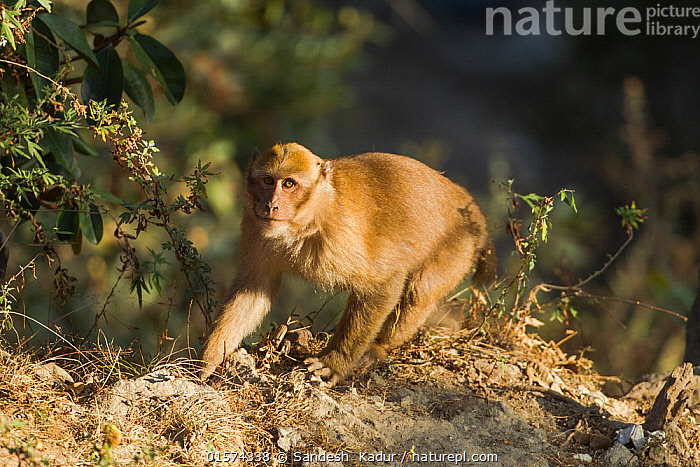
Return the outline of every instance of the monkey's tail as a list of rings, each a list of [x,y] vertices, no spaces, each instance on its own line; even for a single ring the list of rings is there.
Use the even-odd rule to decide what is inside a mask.
[[[495,247],[491,239],[488,239],[486,244],[482,250],[479,253],[477,260],[475,271],[471,279],[471,284],[478,287],[483,286],[493,280],[497,270],[498,260],[496,253]]]

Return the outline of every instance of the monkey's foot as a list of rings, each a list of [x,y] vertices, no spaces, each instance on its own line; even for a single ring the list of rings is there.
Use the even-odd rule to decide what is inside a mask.
[[[304,364],[307,366],[307,370],[310,376],[310,380],[313,382],[318,382],[323,387],[331,387],[343,380],[341,375],[324,364],[321,358],[317,357],[310,357],[304,360]]]
[[[364,368],[373,364],[379,360],[384,360],[387,356],[389,352],[382,346],[377,344],[372,344],[365,354],[358,360],[358,367]]]

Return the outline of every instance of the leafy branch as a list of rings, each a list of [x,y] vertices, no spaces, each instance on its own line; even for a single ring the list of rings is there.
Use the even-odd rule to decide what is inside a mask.
[[[161,292],[166,250],[172,251],[208,323],[214,306],[210,269],[180,226],[171,221],[173,212],[189,213],[203,209],[209,165],[199,163],[193,174],[179,178],[161,173],[153,159],[158,150],[154,142],[144,140],[142,131],[122,98],[125,93],[142,110],[149,122],[154,116],[154,99],[148,75],[161,85],[166,98],[175,106],[184,96],[186,78],[182,65],[173,52],[152,36],[141,33],[138,28],[146,22],[143,17],[159,4],[159,0],[131,0],[122,17],[110,0],[92,0],[87,4],[84,24],[80,25],[65,17],[53,13],[49,0],[19,0],[8,6],[0,5],[0,39],[5,47],[0,49],[0,196],[0,207],[13,225],[12,234],[19,225],[29,222],[34,230],[34,243],[42,247],[41,254],[48,264],[58,261],[52,280],[56,295],[63,304],[75,291],[75,280],[61,264],[56,245],[68,242],[76,255],[80,253],[84,239],[96,245],[103,237],[105,207],[99,206],[99,200],[113,202],[126,209],[116,220],[115,236],[123,251],[120,274],[102,310],[95,318],[95,329],[122,276],[131,278],[131,289],[142,306],[144,293]],[[129,179],[140,187],[145,199],[138,202],[122,201],[110,193],[79,182],[81,175],[79,155],[93,157],[99,154],[81,137],[80,130],[87,129],[113,145],[113,161],[127,172]],[[150,258],[141,262],[132,243],[149,225],[164,229],[170,239],[157,251],[149,249]],[[190,193],[167,203],[168,186],[173,183],[184,183]],[[126,39],[136,60],[133,64],[122,58],[115,48]],[[83,59],[88,65],[81,76],[69,76],[71,62]],[[80,99],[66,86],[81,82]],[[130,224],[136,226],[132,234],[124,228]]]
[[[604,296],[590,293],[582,287],[606,271],[609,267],[621,254],[634,239],[634,232],[647,218],[645,209],[638,209],[634,201],[631,204],[616,208],[616,212],[621,218],[621,224],[627,235],[627,238],[614,254],[610,256],[603,266],[575,284],[568,286],[545,283],[540,284],[533,289],[533,297],[540,291],[547,292],[554,290],[562,292],[560,297],[537,307],[541,307],[554,302],[563,302],[567,304],[566,310],[574,310],[570,305],[570,298],[576,297],[594,300],[599,303],[605,301],[613,301],[638,306],[673,316],[687,322],[687,317],[666,309],[647,304],[640,301],[611,296]]]
[[[133,270],[131,290],[136,292],[141,306],[143,293],[155,288],[159,293],[161,277],[157,267],[165,261],[159,253],[149,250],[153,260],[145,263],[139,262],[130,243],[151,225],[163,228],[170,240],[162,245],[162,249],[173,251],[198,306],[204,315],[207,326],[211,321],[211,315],[215,306],[213,282],[210,277],[211,268],[202,259],[196,248],[186,236],[184,229],[172,222],[171,215],[176,212],[190,213],[195,210],[203,210],[201,199],[207,197],[206,186],[208,177],[212,175],[208,164],[202,165],[200,161],[192,174],[177,180],[185,183],[189,191],[187,196],[180,195],[171,203],[166,202],[167,184],[176,181],[175,177],[162,174],[153,161],[154,155],[159,151],[153,141],[146,141],[126,103],[122,102],[118,110],[109,109],[103,104],[93,103],[90,107],[90,114],[97,123],[91,127],[96,135],[110,142],[114,148],[112,152],[114,162],[129,173],[129,179],[137,183],[146,197],[143,201],[136,203],[123,203],[127,210],[120,215],[115,235],[119,241]],[[136,224],[134,235],[127,233],[120,226]]]
[[[554,207],[557,198],[577,211],[573,190],[563,189],[551,197],[534,194],[522,195],[512,191],[513,180],[502,185],[507,191],[507,202],[508,222],[505,226],[515,245],[515,252],[519,258],[519,267],[513,277],[502,279],[496,287],[501,289],[499,295],[485,313],[482,321],[470,337],[470,341],[480,332],[489,317],[494,311],[499,310],[499,317],[507,310],[507,299],[512,293],[514,297],[511,305],[512,315],[516,317],[534,307],[539,310],[554,304],[551,320],[565,321],[578,318],[578,312],[571,299],[578,298],[590,299],[601,305],[607,300],[639,306],[667,314],[686,320],[686,318],[672,311],[633,300],[616,297],[593,294],[585,290],[584,286],[605,272],[617,259],[634,238],[634,232],[647,218],[645,209],[638,208],[634,202],[616,209],[616,213],[621,217],[621,224],[627,235],[627,239],[614,254],[610,256],[603,266],[575,284],[570,286],[542,283],[530,288],[527,283],[529,275],[535,267],[537,260],[536,251],[541,242],[546,242],[552,226],[550,215]],[[522,200],[527,204],[533,217],[528,225],[526,233],[522,233],[522,220],[516,217],[515,212]],[[545,302],[539,303],[537,296],[540,292],[556,291],[562,292],[559,296]]]
[[[505,183],[501,183],[501,187],[506,190],[506,203],[508,218],[506,230],[513,240],[519,260],[519,267],[513,277],[501,279],[496,287],[501,289],[499,294],[485,313],[481,322],[469,337],[469,342],[481,331],[492,313],[498,310],[499,317],[506,313],[508,297],[512,294],[514,298],[511,307],[512,315],[517,318],[521,311],[528,309],[520,303],[528,287],[528,279],[535,267],[537,260],[536,252],[541,242],[546,242],[552,226],[550,215],[554,208],[556,198],[568,205],[577,213],[573,190],[562,189],[553,196],[541,196],[534,193],[523,195],[513,192],[512,187],[514,180],[510,179]],[[522,234],[522,221],[516,217],[515,210],[520,206],[520,201],[524,201],[530,208],[533,218],[528,225],[526,234]]]

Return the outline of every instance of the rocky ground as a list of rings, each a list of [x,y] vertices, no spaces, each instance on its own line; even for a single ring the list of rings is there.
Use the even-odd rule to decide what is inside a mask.
[[[700,466],[700,429],[695,421],[700,413],[700,377],[689,366],[676,368],[673,375],[653,375],[630,388],[618,379],[595,375],[588,360],[566,355],[553,343],[547,343],[521,326],[513,326],[501,335],[482,332],[478,339],[470,329],[425,331],[409,345],[393,353],[387,361],[356,373],[349,381],[335,388],[322,388],[308,382],[297,361],[318,349],[318,340],[286,342],[279,335],[264,339],[250,354],[240,349],[224,374],[206,386],[192,377],[187,362],[173,361],[136,371],[122,360],[114,349],[104,349],[95,357],[58,355],[45,360],[3,351],[0,355],[0,466],[51,465],[64,466],[87,465],[255,465],[466,465],[480,463],[508,466]]]

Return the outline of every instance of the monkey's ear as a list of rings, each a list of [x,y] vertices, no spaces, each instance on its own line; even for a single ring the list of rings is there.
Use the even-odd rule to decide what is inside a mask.
[[[326,160],[320,163],[320,169],[323,176],[326,181],[330,181],[332,174],[332,168],[331,161],[327,160]]]
[[[255,161],[257,159],[260,154],[259,148],[255,147],[252,152],[251,155],[251,161]]]

